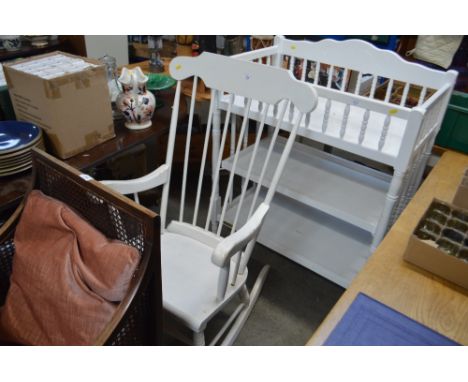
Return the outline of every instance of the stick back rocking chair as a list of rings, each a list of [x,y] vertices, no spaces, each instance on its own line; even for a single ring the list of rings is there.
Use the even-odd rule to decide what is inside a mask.
[[[312,85],[296,80],[289,72],[276,68],[208,53],[195,58],[183,57],[175,58],[170,65],[171,76],[178,80],[176,89],[168,140],[166,162],[153,172],[141,178],[123,181],[103,181],[107,185],[124,194],[137,193],[158,186],[163,186],[161,206],[162,235],[161,239],[163,292],[163,304],[166,309],[192,331],[194,344],[205,345],[204,332],[208,322],[236,296],[240,302],[225,324],[209,344],[229,345],[233,343],[247,319],[257,299],[264,282],[269,267],[262,269],[250,293],[246,287],[247,264],[292,146],[300,121],[317,105],[317,95]],[[270,185],[264,189],[251,181],[249,171],[242,182],[240,197],[234,223],[227,228],[224,223],[226,212],[232,201],[236,181],[234,174],[240,151],[249,147],[252,151],[249,169],[257,161],[256,154],[269,107],[274,108],[284,98],[289,102],[278,112],[283,113],[295,106],[300,112],[285,145],[280,147],[282,153]],[[183,168],[177,180],[181,185],[178,215],[168,206],[171,181],[171,170],[175,176],[173,163],[178,125],[178,114],[181,96],[181,81],[193,77],[193,84],[185,142],[182,142]],[[211,91],[211,97],[205,131],[195,141],[193,123],[196,105],[197,84],[200,78]],[[264,111],[264,117],[257,129],[253,143],[248,140],[250,106],[253,100],[258,100]],[[246,111],[237,130],[231,122],[231,108],[234,97],[245,97]],[[224,116],[224,129],[215,129],[221,123],[221,111],[218,107],[219,96],[229,94],[231,101],[230,106]],[[251,203],[245,203],[242,199],[248,187],[256,187],[255,198]],[[271,140],[270,154],[275,145],[275,140],[280,131],[283,118],[279,118]],[[219,192],[221,174],[227,181],[226,189]],[[194,173],[198,179],[193,186],[189,186],[189,178]],[[166,225],[167,214],[175,215],[174,219]],[[205,175],[211,165],[211,184]],[[199,154],[196,161],[191,160],[195,151]],[[263,165],[263,175],[268,163],[268,156]],[[231,160],[229,168],[225,167],[226,160]],[[210,145],[212,154],[210,162],[208,155]],[[201,140],[203,148],[195,147]],[[230,151],[226,142],[230,139]]]

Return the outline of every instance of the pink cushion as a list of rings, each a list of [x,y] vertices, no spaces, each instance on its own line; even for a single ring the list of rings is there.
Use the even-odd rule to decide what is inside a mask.
[[[140,259],[140,254],[136,249],[116,240],[109,240],[65,204],[35,190],[30,193],[15,233],[16,252],[14,257],[10,288],[4,305],[0,311],[0,330],[3,338],[24,344],[37,345],[81,345],[92,344],[102,331],[113,315],[117,306],[115,302],[122,300],[128,289],[131,279]]]

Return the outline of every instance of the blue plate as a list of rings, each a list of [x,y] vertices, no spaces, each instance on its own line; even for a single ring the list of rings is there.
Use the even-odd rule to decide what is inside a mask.
[[[0,155],[3,154],[16,151],[31,146],[41,138],[41,129],[32,123],[19,121],[0,121]]]

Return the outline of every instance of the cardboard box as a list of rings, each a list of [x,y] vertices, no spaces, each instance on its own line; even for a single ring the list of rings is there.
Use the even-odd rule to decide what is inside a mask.
[[[453,202],[453,204],[461,208],[466,209],[468,210],[468,169],[466,169],[464,175],[455,195]]]
[[[436,243],[431,240],[423,240],[416,236],[416,232],[422,227],[424,222],[432,221],[429,217],[433,203],[439,203],[448,207],[453,211],[468,215],[468,210],[461,209],[453,205],[434,199],[427,211],[419,222],[417,227],[411,236],[404,254],[404,259],[426,270],[465,288],[468,289],[468,261],[450,254],[438,248]],[[468,234],[468,231],[463,231],[465,242]],[[448,220],[453,220],[452,212],[448,216]],[[441,225],[441,232],[448,226]],[[466,246],[461,245],[460,248],[466,250]],[[438,236],[439,241],[442,237]]]
[[[28,121],[36,124],[42,128],[46,134],[50,148],[56,156],[65,159],[87,150],[115,136],[110,99],[105,68],[99,61],[59,52],[53,52],[47,54],[36,56],[4,65],[4,70],[12,103],[18,120]],[[82,70],[78,63],[71,69],[60,71],[59,57],[65,60],[79,59],[85,67],[89,64],[93,65]],[[37,67],[37,71],[31,71],[30,67]],[[49,67],[43,62],[51,62]]]

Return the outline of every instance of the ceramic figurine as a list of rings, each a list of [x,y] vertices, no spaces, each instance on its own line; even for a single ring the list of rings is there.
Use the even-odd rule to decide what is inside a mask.
[[[147,90],[146,84],[148,80],[148,76],[143,73],[140,67],[131,70],[124,67],[118,80],[122,87],[122,91],[116,99],[117,108],[122,112],[126,120],[125,126],[130,129],[136,130],[150,127],[152,123],[151,119],[155,109],[155,98],[153,94]]]

